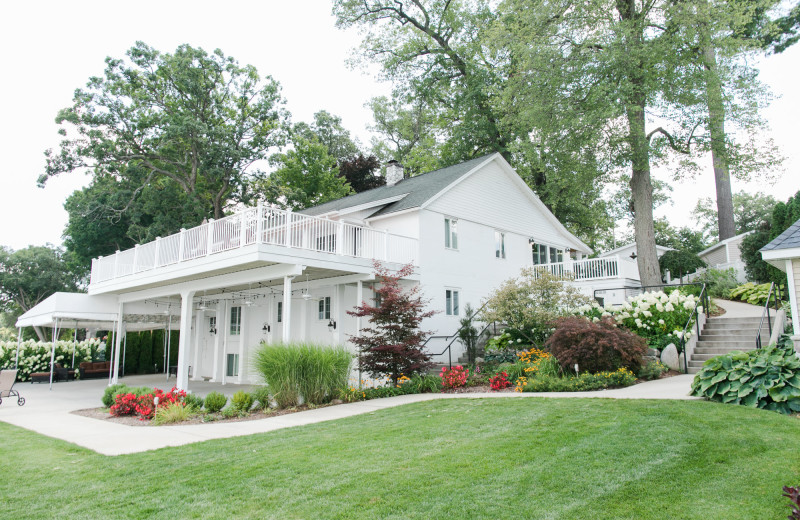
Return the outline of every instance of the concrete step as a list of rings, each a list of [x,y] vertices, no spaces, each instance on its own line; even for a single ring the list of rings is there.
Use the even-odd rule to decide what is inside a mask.
[[[753,321],[743,322],[739,320],[732,320],[728,322],[705,323],[704,330],[721,330],[752,329],[757,330],[761,323],[760,319]],[[764,320],[764,326],[767,326],[767,320]]]
[[[720,329],[706,328],[701,331],[703,336],[709,335],[710,336],[719,336],[730,335],[737,336],[741,335],[752,336],[754,337],[758,331],[757,327],[752,328],[730,329],[718,328]],[[763,332],[766,327],[764,327]]]
[[[701,347],[699,348],[695,348],[694,353],[697,354],[705,354],[722,355],[727,354],[733,351],[745,351],[752,350],[755,348],[744,348],[746,349],[738,348],[710,347]]]
[[[756,347],[756,343],[754,338],[743,340],[727,338],[725,339],[716,339],[712,341],[705,339],[701,336],[697,343],[697,348],[718,348],[743,349],[751,349]]]

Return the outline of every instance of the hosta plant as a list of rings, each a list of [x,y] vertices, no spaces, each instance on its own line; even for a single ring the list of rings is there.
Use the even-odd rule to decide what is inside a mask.
[[[786,414],[800,412],[800,361],[795,355],[792,349],[773,346],[747,352],[735,352],[708,360],[696,375],[692,385],[692,395],[699,396],[724,403],[739,404],[781,412]]]

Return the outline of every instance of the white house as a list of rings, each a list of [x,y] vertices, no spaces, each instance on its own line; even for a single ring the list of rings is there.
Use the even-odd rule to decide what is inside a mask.
[[[800,220],[798,220],[776,238],[763,247],[760,251],[763,259],[771,264],[787,273],[787,292],[789,293],[793,331],[792,339],[796,350],[800,349]]]
[[[247,361],[260,341],[307,340],[325,344],[344,344],[361,329],[361,321],[345,313],[373,296],[373,258],[393,269],[412,262],[416,271],[403,282],[418,285],[437,314],[422,325],[442,336],[455,333],[466,302],[477,308],[481,300],[503,281],[518,274],[522,267],[542,264],[556,273],[572,272],[585,292],[592,295],[595,282],[619,284],[623,265],[618,256],[585,260],[591,249],[569,232],[551,213],[500,154],[493,154],[411,178],[404,178],[398,164],[387,168],[387,185],[295,213],[259,204],[220,219],[93,261],[88,295],[116,298],[118,339],[131,310],[143,302],[163,308],[166,314],[179,313],[180,340],[177,372],[179,388],[188,388],[190,367],[192,379],[242,383],[257,380]],[[118,347],[114,363],[120,363]]]
[[[708,268],[723,270],[731,268],[735,270],[737,280],[741,283],[746,282],[745,264],[742,259],[740,247],[744,238],[753,231],[749,231],[735,236],[717,243],[699,253],[698,256],[707,264]]]

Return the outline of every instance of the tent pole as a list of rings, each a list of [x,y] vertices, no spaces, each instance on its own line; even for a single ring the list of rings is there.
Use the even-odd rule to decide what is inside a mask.
[[[74,371],[75,351],[75,350],[77,342],[77,331],[78,323],[76,320],[74,332],[74,336],[72,350],[72,362],[71,367]]]
[[[49,390],[52,390],[53,377],[54,367],[55,351],[58,329],[58,318],[55,318],[54,326],[52,332],[51,354],[50,375],[50,385]]]
[[[106,360],[109,361],[109,376],[108,385],[110,386],[112,383],[113,366],[113,362],[114,346],[116,342],[116,338],[117,320],[113,320],[113,331],[109,331],[107,338],[106,345]],[[112,334],[114,337],[114,342],[111,342],[111,338]]]
[[[19,353],[21,344],[22,336],[22,327],[18,327],[18,340],[16,354],[15,365],[15,369],[19,369],[18,368]]]

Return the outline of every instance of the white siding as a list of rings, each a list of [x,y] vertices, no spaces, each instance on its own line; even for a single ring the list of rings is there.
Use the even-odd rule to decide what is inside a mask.
[[[461,182],[432,203],[427,209],[456,217],[465,221],[479,222],[484,225],[532,238],[541,243],[557,246],[565,247],[570,243],[543,213],[536,208],[527,194],[523,193],[502,168],[495,161],[491,163]]]
[[[734,263],[741,261],[741,252],[740,248],[744,237],[743,236],[733,240],[727,245],[728,249],[729,258],[729,262]]]
[[[373,221],[369,221],[369,225],[375,229],[386,230],[391,233],[412,238],[417,238],[420,236],[419,215],[419,211],[414,211],[406,212],[378,219]]]
[[[726,253],[725,246],[716,249],[708,253],[701,258],[707,263],[709,267],[715,267],[716,265],[723,264],[727,263],[727,257]]]

